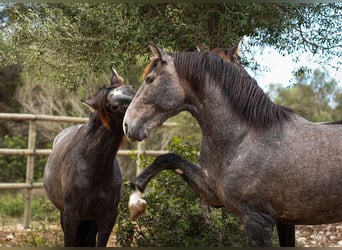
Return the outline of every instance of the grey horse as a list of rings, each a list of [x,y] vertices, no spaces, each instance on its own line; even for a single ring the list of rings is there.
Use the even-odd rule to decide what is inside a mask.
[[[64,234],[64,246],[68,247],[81,246],[95,246],[105,247],[115,222],[118,211],[118,205],[120,198],[122,179],[118,162],[115,158],[123,137],[122,123],[125,111],[133,97],[135,93],[131,86],[125,85],[117,78],[110,86],[101,88],[93,97],[82,102],[91,108],[92,112],[88,122],[82,125],[71,126],[64,130],[55,138],[52,151],[45,166],[43,182],[45,190],[49,199],[60,211],[60,221]]]
[[[332,223],[342,221],[342,130],[342,126],[334,125],[315,124],[294,113],[291,109],[273,103],[257,84],[255,80],[243,72],[233,63],[226,63],[219,57],[207,52],[199,52],[167,53],[153,44],[149,44],[155,57],[144,70],[144,81],[127,110],[123,124],[124,131],[127,137],[140,141],[147,137],[148,131],[160,125],[167,119],[183,111],[188,111],[197,119],[202,131],[202,138],[199,167],[189,162],[185,164],[192,170],[188,175],[196,191],[210,204],[216,206],[224,206],[238,217],[244,226],[250,246],[272,246],[272,230],[275,223],[294,224],[315,224]],[[130,205],[142,203],[138,189]]]

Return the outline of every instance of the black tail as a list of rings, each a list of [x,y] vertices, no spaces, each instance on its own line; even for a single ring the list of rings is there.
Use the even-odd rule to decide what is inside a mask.
[[[80,247],[95,247],[96,245],[96,238],[98,230],[98,226],[96,220],[88,220],[86,221],[82,221],[79,226],[78,228],[77,235],[77,246]]]

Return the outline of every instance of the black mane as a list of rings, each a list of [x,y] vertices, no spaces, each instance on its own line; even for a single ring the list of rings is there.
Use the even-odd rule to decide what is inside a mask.
[[[94,107],[96,111],[91,114],[90,119],[92,122],[88,123],[92,126],[89,127],[89,131],[92,132],[97,131],[99,126],[103,125],[105,127],[110,131],[116,133],[121,130],[122,118],[114,114],[107,108],[107,101],[108,103],[107,97],[109,92],[113,89],[117,87],[119,85],[111,85],[109,86],[105,86],[99,89],[95,95],[92,98],[95,106]]]
[[[270,99],[257,84],[256,80],[249,76],[242,66],[238,64],[224,62],[224,60],[218,56],[208,52],[182,52],[184,53],[173,54],[175,63],[175,67],[179,77],[188,80],[192,88],[199,96],[203,96],[203,86],[199,85],[206,80],[206,76],[210,78],[209,81],[221,88],[223,94],[232,107],[233,111],[240,115],[250,126],[257,128],[268,128],[278,122],[290,119],[290,115],[293,111],[286,107],[280,106],[271,101]]]

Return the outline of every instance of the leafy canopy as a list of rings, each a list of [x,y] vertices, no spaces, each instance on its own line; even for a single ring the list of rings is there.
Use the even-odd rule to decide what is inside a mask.
[[[328,63],[331,56],[341,56],[341,24],[342,4],[282,4],[274,3],[268,4],[246,3],[167,3],[159,4],[63,3],[53,3],[45,4],[22,3],[18,4],[2,4],[0,10],[1,32],[7,44],[6,50],[1,52],[2,58],[0,66],[16,63],[21,63],[26,71],[39,75],[45,75],[50,71],[52,81],[72,90],[85,82],[85,77],[91,72],[99,72],[108,69],[108,63],[124,71],[136,63],[137,57],[148,59],[149,53],[148,42],[153,41],[162,47],[175,51],[179,51],[199,46],[206,49],[217,47],[228,47],[242,37],[247,35],[251,38],[245,48],[255,45],[271,45],[284,54],[306,51],[322,55],[322,63]]]

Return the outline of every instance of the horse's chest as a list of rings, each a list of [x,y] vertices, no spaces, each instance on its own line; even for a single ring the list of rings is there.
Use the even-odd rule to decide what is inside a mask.
[[[74,185],[73,192],[74,196],[79,197],[89,203],[95,204],[101,202],[106,202],[111,199],[112,199],[113,195],[117,192],[117,187],[118,183],[116,183],[115,178],[111,175],[105,176],[107,177],[100,178],[93,176],[89,176],[84,174],[78,176],[74,181]]]
[[[96,214],[101,213],[106,210],[110,207],[115,205],[115,201],[116,193],[121,191],[113,188],[112,190],[111,190],[98,187],[99,188],[89,190],[86,192],[82,192],[81,196],[79,198],[80,202],[78,202],[78,209],[80,216],[84,218],[88,217],[92,217]]]

